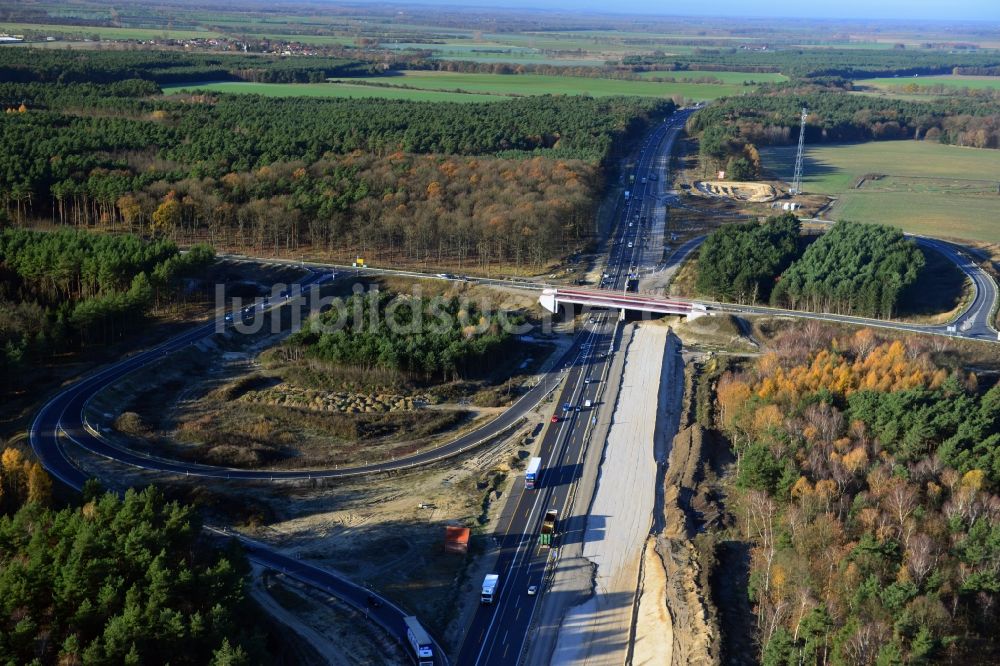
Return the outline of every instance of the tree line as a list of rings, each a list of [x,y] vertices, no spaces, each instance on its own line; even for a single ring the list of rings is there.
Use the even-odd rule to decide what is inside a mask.
[[[759,223],[725,225],[708,236],[700,251],[695,288],[713,298],[741,303],[769,302],[775,306],[880,318],[895,317],[906,290],[915,283],[925,263],[922,251],[898,229],[881,225],[841,221],[808,246],[798,240],[800,224],[792,213]]]
[[[133,235],[103,235],[68,229],[50,233],[18,229],[0,230],[0,375],[3,379],[4,392],[17,390],[21,383],[14,380],[24,368],[87,344],[104,344],[139,329],[150,309],[171,301],[185,287],[184,279],[197,277],[214,259],[214,252],[207,246],[196,246],[182,256],[172,240],[144,241]]]
[[[373,63],[354,59],[326,57],[292,57],[195,53],[144,49],[138,50],[65,51],[32,48],[0,49],[0,81],[23,83],[109,83],[134,79],[141,79],[162,84],[201,81],[246,81],[276,83],[298,83],[319,82],[334,76],[361,76],[373,74],[377,69]]]
[[[675,55],[641,55],[627,56],[621,63],[637,69],[651,69],[665,71],[714,71],[779,72],[793,78],[843,77],[849,79],[901,76],[950,74],[954,72],[990,71],[1000,66],[1000,56],[993,52],[952,52],[934,49],[900,49],[896,50],[817,48],[783,48],[762,51],[733,48],[696,48],[691,54]]]
[[[63,664],[212,664],[218,666],[269,662],[263,631],[244,589],[249,567],[238,547],[219,549],[201,538],[199,521],[191,507],[167,501],[158,490],[127,491],[122,500],[112,493],[102,494],[89,483],[83,506],[55,510],[48,507],[46,494],[38,492],[42,470],[20,479],[11,468],[20,454],[9,448],[2,455],[3,486],[26,485],[28,495],[18,502],[8,502],[9,512],[0,518],[0,659],[5,663]]]
[[[906,139],[920,139],[948,144],[980,148],[1000,148],[1000,114],[989,97],[951,97],[941,100],[919,102],[857,95],[833,88],[802,87],[787,84],[767,87],[762,92],[723,99],[695,113],[688,122],[688,131],[706,144],[700,147],[701,164],[708,172],[742,156],[747,144],[755,146],[792,144],[798,141],[801,111],[807,107],[806,143],[814,143]]]
[[[716,422],[738,456],[730,494],[736,520],[734,530],[751,545],[750,593],[754,608],[761,663],[770,666],[793,664],[916,664],[945,662],[993,663],[1000,651],[995,632],[1000,575],[1000,387],[978,390],[976,377],[934,365],[931,348],[921,341],[885,342],[867,329],[840,340],[815,327],[807,335],[796,329],[776,338],[770,350],[747,368],[725,374],[718,380]]]

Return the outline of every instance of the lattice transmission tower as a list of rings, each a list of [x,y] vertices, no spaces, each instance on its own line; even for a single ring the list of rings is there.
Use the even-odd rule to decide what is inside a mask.
[[[799,140],[794,172],[793,183],[789,193],[793,195],[801,194],[801,185],[803,165],[804,142],[806,122],[808,113],[806,108],[803,106],[801,117]]]

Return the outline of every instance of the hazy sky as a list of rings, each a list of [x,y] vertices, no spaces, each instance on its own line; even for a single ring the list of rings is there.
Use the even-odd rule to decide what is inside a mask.
[[[569,10],[578,9],[611,13],[640,13],[679,16],[729,16],[832,18],[885,19],[939,19],[1000,21],[1000,0],[747,0],[710,0],[706,2],[665,2],[661,0],[626,0],[622,3],[602,0],[424,0],[420,4],[443,4],[488,7],[516,7]]]

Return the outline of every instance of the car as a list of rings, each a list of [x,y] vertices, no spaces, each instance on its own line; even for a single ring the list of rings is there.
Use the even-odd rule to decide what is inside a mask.
[[[560,422],[560,418],[559,416],[554,414],[551,418],[551,423],[558,423]]]
[[[527,595],[530,596],[535,596],[537,592],[537,585],[529,585],[527,589]]]
[[[633,243],[631,242],[630,241],[627,245],[627,246],[629,249],[633,248]]]
[[[590,377],[586,377],[588,378],[585,378],[584,383],[588,385],[592,382],[592,379]]]
[[[569,411],[572,407],[572,405],[571,404],[567,402],[568,403],[564,403],[563,407],[563,411]]]
[[[578,404],[575,408],[576,413],[577,412],[581,412],[582,410],[581,406],[579,405]]]
[[[596,322],[596,318],[592,317],[589,319],[589,323],[591,324],[595,324]]]

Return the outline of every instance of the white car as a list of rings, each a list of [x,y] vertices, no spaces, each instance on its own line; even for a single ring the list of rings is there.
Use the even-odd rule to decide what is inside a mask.
[[[537,586],[535,585],[530,585],[527,590],[528,597],[529,596],[535,596],[537,592]]]

